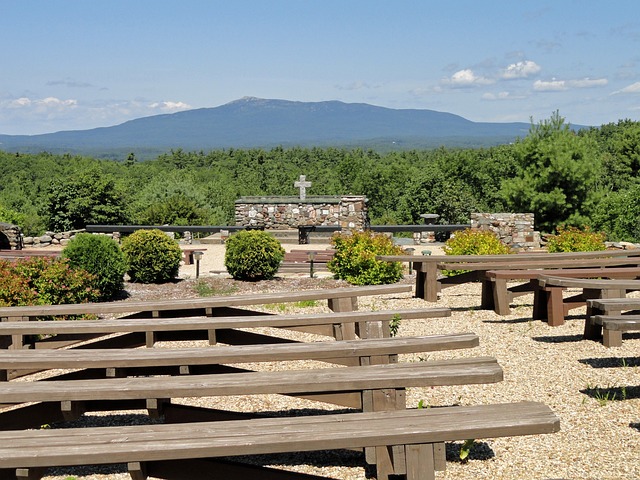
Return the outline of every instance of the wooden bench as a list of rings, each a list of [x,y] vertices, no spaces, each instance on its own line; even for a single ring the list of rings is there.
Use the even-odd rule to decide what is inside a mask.
[[[640,298],[605,298],[597,299],[587,300],[587,315],[585,320],[584,339],[598,340],[602,339],[603,345],[610,347],[617,347],[622,345],[622,333],[626,331],[640,330]],[[621,313],[628,312],[624,315]]]
[[[534,302],[533,319],[547,319],[547,299],[546,290],[540,287],[538,280],[541,276],[576,278],[598,278],[631,279],[640,278],[640,267],[626,267],[569,268],[560,269],[502,270],[490,270],[485,272],[483,280],[482,309],[493,309],[500,315],[510,315],[510,302],[518,296],[534,292]],[[564,316],[560,317],[555,316],[549,324],[553,326],[561,325],[564,320]],[[525,281],[525,283],[509,287],[508,282]]]
[[[229,456],[375,447],[377,455],[377,479],[382,480],[392,475],[401,475],[408,480],[435,480],[436,455],[433,447],[447,441],[542,434],[560,431],[559,418],[546,405],[530,402],[509,404],[341,414],[306,417],[272,418],[191,424],[10,431],[0,433],[0,469],[11,469],[4,478],[24,478],[28,475],[41,473],[45,467],[79,465],[126,463],[133,479],[145,479],[149,475],[164,477],[173,462],[175,470],[183,475],[170,477],[187,479],[197,470],[199,479],[221,478],[219,465],[214,459]],[[247,471],[239,467],[226,467],[224,478],[268,478],[256,471],[247,477]],[[188,459],[213,459],[204,463],[191,463]],[[284,478],[281,474],[272,471],[272,478]]]
[[[377,260],[407,262],[412,263],[416,273],[416,283],[415,292],[416,296],[430,302],[437,302],[438,294],[443,288],[482,279],[482,272],[489,270],[505,269],[556,268],[567,268],[628,265],[628,262],[616,263],[614,259],[640,257],[640,248],[631,250],[610,250],[594,252],[530,253],[529,252],[506,255],[407,255],[377,256]],[[444,278],[439,274],[443,270],[467,270],[472,272]],[[640,266],[640,258],[637,259]]]
[[[21,350],[25,344],[25,336],[42,336],[56,335],[55,338],[42,340],[32,347],[41,348],[58,348],[103,335],[115,333],[140,333],[144,335],[108,340],[109,347],[133,347],[143,345],[151,347],[159,340],[185,339],[181,332],[189,332],[190,339],[208,339],[210,344],[221,342],[230,344],[271,343],[285,341],[275,337],[245,332],[239,329],[266,327],[290,329],[328,336],[338,339],[353,339],[357,334],[359,338],[390,337],[390,322],[395,318],[402,320],[451,316],[450,308],[437,308],[367,311],[354,311],[300,315],[268,315],[264,314],[206,317],[143,317],[90,320],[26,321],[0,321],[0,346]],[[68,341],[62,335],[72,336]],[[98,348],[99,344],[86,347]]]
[[[203,253],[208,249],[204,248],[182,248],[184,265],[190,265],[194,263],[194,253],[197,252],[201,252]]]
[[[538,279],[538,293],[534,298],[534,318],[546,318],[550,326],[556,326],[564,324],[565,315],[572,309],[586,306],[586,302],[590,299],[619,298],[626,297],[627,292],[640,290],[640,280],[631,279],[627,280],[617,278],[617,274],[604,273],[596,278],[571,278],[555,276],[540,275]],[[574,288],[581,289],[582,293],[563,299],[563,291],[567,288]],[[640,268],[637,273],[634,278],[640,277]]]
[[[310,257],[309,252],[314,252],[313,267],[313,271],[327,271],[327,263],[332,260],[336,250],[331,249],[319,250],[311,250],[293,249],[290,251],[285,253],[284,258],[280,265],[279,270],[280,273],[303,273],[310,272],[312,263]]]
[[[219,356],[246,355],[252,358],[260,355],[264,358],[272,357],[276,351],[286,359],[276,342],[285,342],[290,349],[294,343],[302,353],[310,349],[317,355],[319,346],[306,347],[301,343],[269,336],[247,333],[243,329],[263,327],[298,329],[331,336],[335,328],[347,322],[374,322],[382,331],[370,336],[377,338],[388,337],[388,323],[394,314],[405,320],[413,318],[428,318],[436,315],[445,316],[450,315],[449,309],[434,309],[429,311],[411,310],[367,312],[353,312],[337,315],[334,319],[330,315],[233,317],[173,319],[127,320],[64,321],[48,322],[0,322],[0,333],[5,335],[46,334],[97,334],[131,332],[167,332],[201,330],[208,333],[214,328],[218,335],[208,335],[209,340],[216,339],[228,344],[242,345],[246,348],[237,353],[230,346],[223,349],[205,349],[200,353],[193,351],[194,361],[187,361],[181,356],[188,353],[174,353],[171,358],[183,358],[181,365],[199,365],[197,358],[210,360]],[[166,348],[157,350],[157,354],[146,353],[142,350],[130,350],[145,343],[145,336],[126,340],[106,343],[112,353],[100,352],[100,347],[105,346],[105,342],[96,342],[73,349],[55,350],[41,348],[0,350],[0,358],[16,361],[29,358],[35,362],[32,366],[4,363],[0,363],[0,381],[16,376],[5,372],[9,369],[21,367],[21,369],[72,368],[52,366],[55,358],[78,358],[76,365],[84,365],[80,360],[86,361],[89,369],[96,362],[108,362],[112,355],[122,355],[125,362],[130,362],[132,366],[146,366],[135,364],[135,358],[155,359],[168,355]],[[435,337],[442,348],[468,348],[472,340],[464,336],[448,336],[443,338]],[[356,343],[357,347],[348,344],[352,354],[368,348],[368,344]],[[66,346],[67,342],[56,340],[50,347]],[[252,345],[256,345],[257,352],[248,349]],[[387,322],[386,329],[377,325]],[[308,327],[329,327],[324,329]],[[398,349],[399,342],[394,343]]]
[[[327,300],[329,308],[335,312],[349,312],[357,309],[357,297],[362,296],[382,295],[411,292],[411,285],[394,284],[359,287],[350,287],[301,291],[236,295],[147,301],[130,301],[76,304],[0,307],[0,319],[4,321],[16,321],[35,320],[39,317],[78,315],[132,314],[131,316],[151,316],[155,318],[183,316],[196,316],[201,315],[211,316],[232,312],[235,316],[249,315],[257,313],[235,308],[250,306],[313,300]],[[355,325],[349,324],[339,331],[340,339],[355,338]]]

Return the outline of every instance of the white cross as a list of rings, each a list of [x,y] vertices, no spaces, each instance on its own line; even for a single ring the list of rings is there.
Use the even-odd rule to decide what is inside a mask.
[[[306,196],[306,189],[307,187],[311,187],[312,183],[308,181],[306,181],[306,176],[304,175],[300,175],[299,180],[299,181],[294,182],[294,186],[300,189],[300,198],[301,200],[305,200]]]

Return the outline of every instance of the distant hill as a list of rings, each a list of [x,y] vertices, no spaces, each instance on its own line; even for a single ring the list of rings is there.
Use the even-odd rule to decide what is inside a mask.
[[[172,149],[199,150],[286,146],[313,146],[362,147],[385,151],[412,148],[430,148],[442,145],[471,147],[497,145],[510,142],[527,134],[530,123],[485,123],[473,122],[454,114],[423,109],[393,109],[364,104],[350,104],[337,101],[313,102],[299,102],[246,97],[218,107],[197,109],[136,119],[115,126],[38,135],[0,135],[0,150],[32,152],[48,151],[53,153],[66,152],[105,156],[125,154],[129,152],[152,154]]]

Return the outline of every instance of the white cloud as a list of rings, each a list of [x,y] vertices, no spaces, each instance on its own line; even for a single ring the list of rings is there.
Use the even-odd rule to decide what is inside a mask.
[[[627,86],[622,89],[615,92],[613,93],[615,94],[619,93],[626,94],[633,94],[640,93],[640,82],[636,82],[632,84]]]
[[[482,97],[483,100],[494,101],[505,100],[509,100],[522,99],[527,97],[520,95],[514,95],[507,91],[503,91],[496,93],[492,93],[488,92],[483,94]]]
[[[17,98],[0,98],[0,133],[25,133],[30,134],[64,130],[78,130],[118,124],[136,118],[191,109],[190,105],[184,102],[172,101],[129,100],[121,101],[114,100],[90,103],[72,99],[62,99],[54,97],[36,98],[26,96]]]
[[[494,83],[494,81],[485,77],[477,75],[470,69],[464,69],[456,72],[450,77],[444,79],[442,83],[446,84],[454,88],[460,88],[473,87],[481,85],[488,85]]]
[[[568,89],[566,82],[562,80],[558,80],[553,79],[550,81],[535,80],[533,87],[535,91],[564,91]]]
[[[608,80],[605,78],[596,79],[592,79],[587,77],[583,79],[574,80],[570,80],[568,83],[569,86],[576,88],[589,88],[605,86],[608,84]]]
[[[582,79],[562,80],[556,80],[555,78],[550,81],[545,81],[537,80],[534,84],[534,90],[539,91],[565,91],[571,88],[577,89],[586,88],[593,88],[605,86],[609,83],[606,78],[594,79],[587,77]]]
[[[163,111],[167,112],[178,111],[186,110],[192,108],[191,106],[183,102],[162,101],[164,102],[154,102],[148,105],[150,109]]]
[[[536,74],[540,72],[541,68],[538,64],[533,61],[529,60],[525,60],[508,65],[501,73],[501,78],[509,80],[514,79],[526,78]]]

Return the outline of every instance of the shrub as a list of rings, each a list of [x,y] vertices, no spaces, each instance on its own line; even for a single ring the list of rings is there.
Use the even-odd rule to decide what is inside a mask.
[[[100,296],[96,276],[81,269],[72,268],[66,259],[32,258],[12,263],[4,262],[0,263],[0,304],[7,306],[59,304],[91,302],[99,300]]]
[[[392,239],[382,234],[376,234],[370,231],[354,232],[350,234],[337,234],[332,237],[331,244],[336,250],[333,259],[328,262],[327,266],[336,278],[345,280],[353,285],[374,285],[395,283],[402,278],[402,264],[398,262],[379,261],[374,258],[378,255],[401,255],[405,253],[402,248],[393,244]]]
[[[108,236],[83,233],[75,236],[64,249],[62,253],[63,258],[67,258],[71,266],[75,268],[81,268],[90,273],[96,275],[102,300],[108,300],[113,298],[124,288],[124,275],[126,271],[126,265],[124,256],[118,244]]]
[[[127,272],[132,282],[151,283],[161,283],[169,281],[178,275],[182,252],[177,242],[158,229],[151,230],[138,230],[123,240],[122,249],[127,266]]]
[[[446,241],[443,250],[446,255],[482,255],[505,254],[512,253],[509,247],[501,241],[495,233],[487,230],[465,229]],[[445,275],[450,276],[467,272],[463,270],[449,270],[441,272]]]
[[[582,228],[561,226],[557,230],[557,234],[550,237],[547,244],[548,251],[552,253],[561,252],[601,251],[606,249],[604,242],[605,238],[605,234],[601,232],[594,232],[587,226]]]
[[[228,238],[226,242],[225,261],[225,266],[228,272],[234,279],[254,281],[273,278],[277,272],[285,252],[279,241],[266,232],[258,230],[244,230]]]

